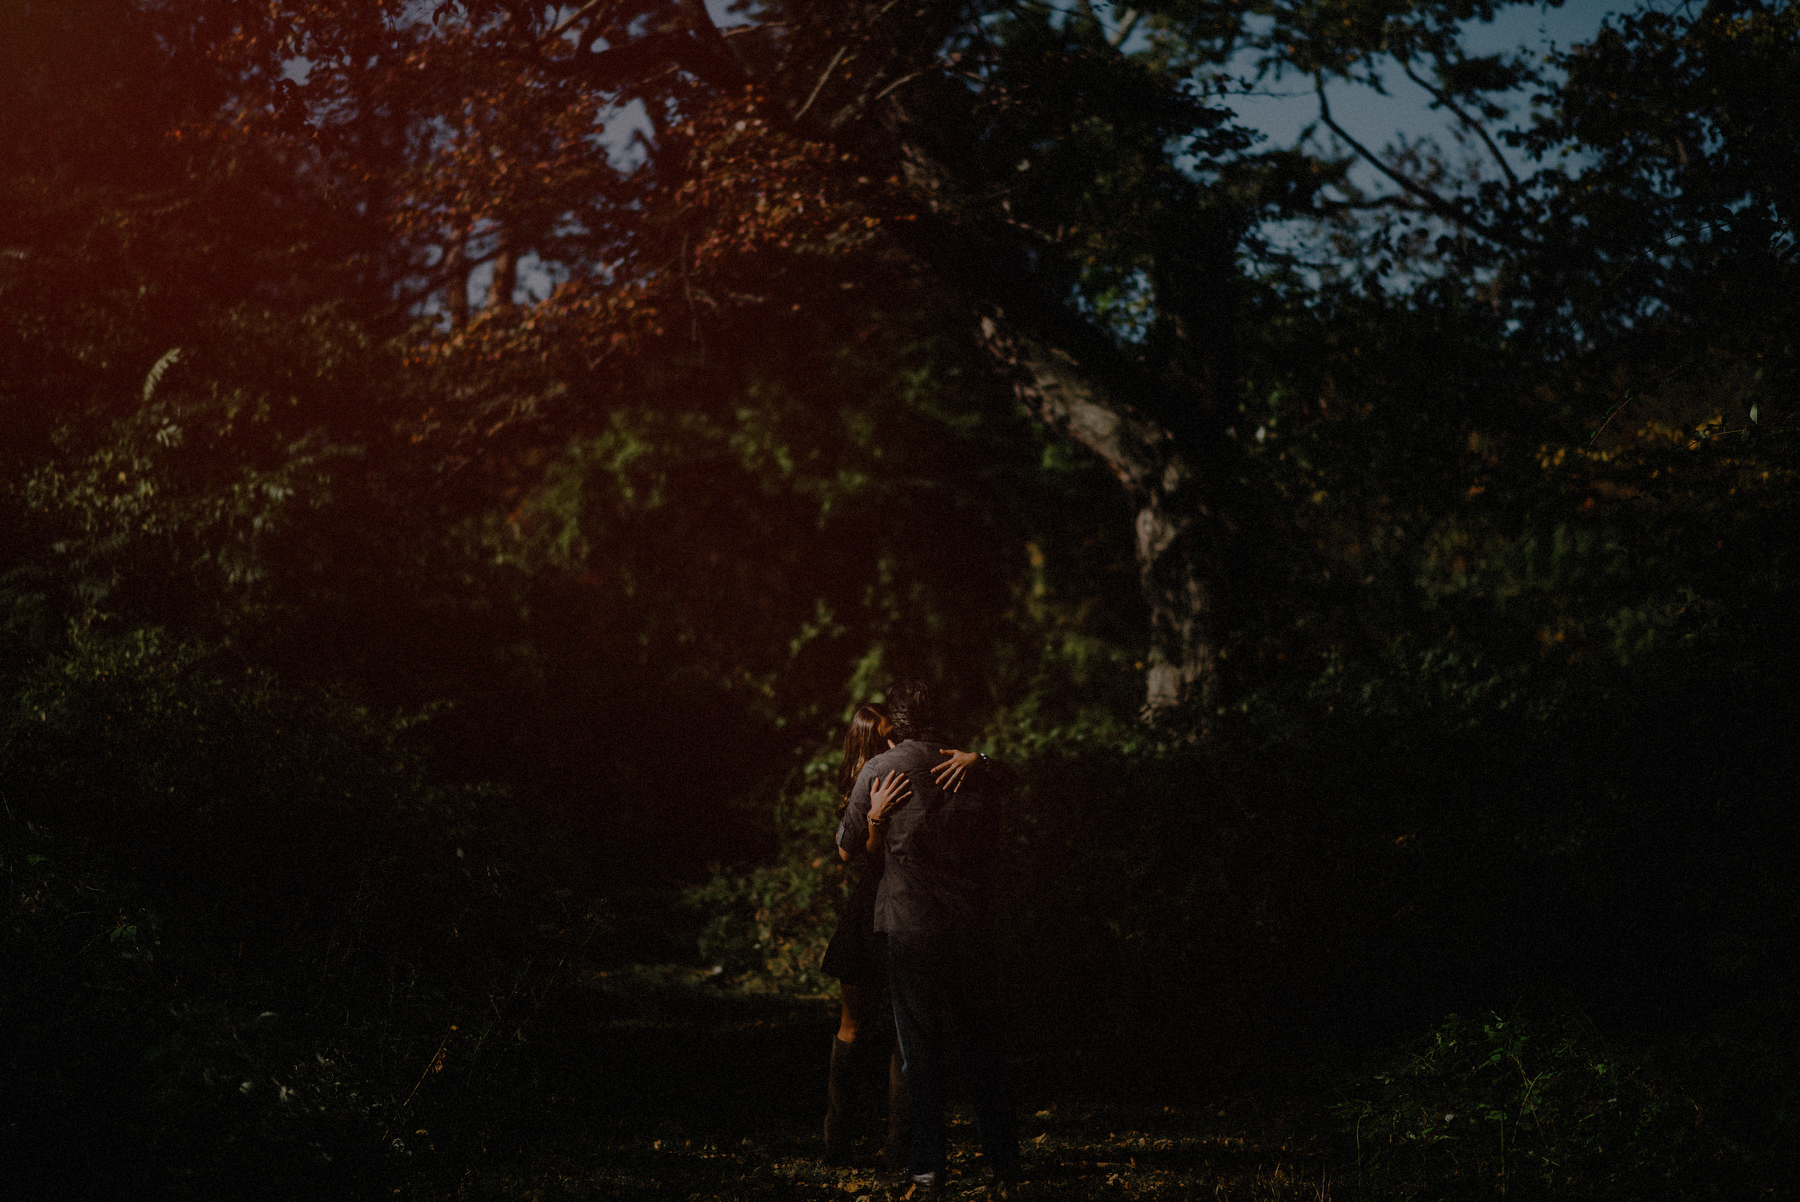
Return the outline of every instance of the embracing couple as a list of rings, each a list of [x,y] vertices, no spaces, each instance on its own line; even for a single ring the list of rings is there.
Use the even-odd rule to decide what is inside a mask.
[[[821,967],[843,984],[843,1019],[834,1045],[826,1133],[828,1158],[842,1163],[852,1144],[849,1116],[857,1080],[887,1061],[891,1111],[886,1156],[903,1181],[930,1189],[942,1186],[947,1161],[944,1110],[946,1023],[959,1030],[982,1143],[983,1173],[1004,1182],[1016,1176],[1019,1163],[1016,1117],[1006,1077],[996,995],[991,905],[1006,771],[985,757],[953,749],[940,727],[934,692],[925,681],[906,678],[889,690],[885,713],[872,705],[859,708],[846,739],[836,842],[842,860],[867,859]],[[897,1046],[890,1062],[882,1011],[890,998]]]

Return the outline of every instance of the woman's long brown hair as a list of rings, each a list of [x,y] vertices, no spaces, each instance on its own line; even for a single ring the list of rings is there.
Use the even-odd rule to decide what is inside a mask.
[[[844,754],[839,776],[836,815],[841,818],[847,807],[850,793],[860,772],[869,759],[887,749],[879,729],[885,716],[876,706],[864,705],[857,708],[845,736]]]

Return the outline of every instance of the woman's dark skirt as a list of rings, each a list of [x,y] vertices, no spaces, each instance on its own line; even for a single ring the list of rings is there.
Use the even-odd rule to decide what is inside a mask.
[[[866,863],[841,913],[839,925],[831,940],[821,963],[821,970],[844,984],[870,989],[886,989],[886,936],[875,931],[873,926],[876,895],[882,875],[879,862]]]

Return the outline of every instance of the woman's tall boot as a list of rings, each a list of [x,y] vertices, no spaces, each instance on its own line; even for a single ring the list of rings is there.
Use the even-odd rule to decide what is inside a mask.
[[[838,1166],[849,1162],[855,1143],[857,1119],[859,1052],[858,1046],[834,1037],[828,1080],[828,1108],[824,1124],[827,1163]]]

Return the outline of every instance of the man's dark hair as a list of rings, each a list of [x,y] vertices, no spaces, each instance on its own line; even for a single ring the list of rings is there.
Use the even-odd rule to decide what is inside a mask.
[[[945,741],[941,728],[935,689],[925,680],[913,676],[897,680],[887,693],[886,706],[896,740],[913,739],[936,742]]]

